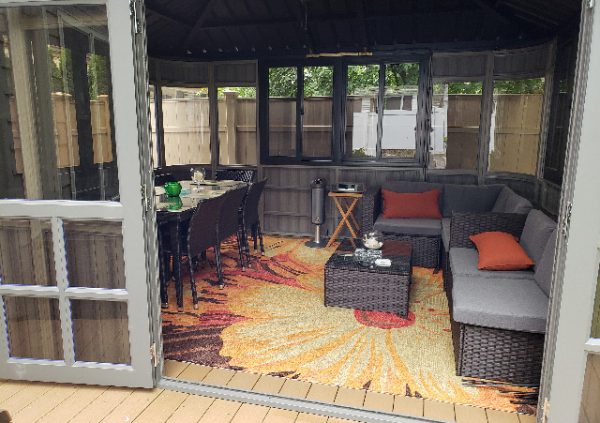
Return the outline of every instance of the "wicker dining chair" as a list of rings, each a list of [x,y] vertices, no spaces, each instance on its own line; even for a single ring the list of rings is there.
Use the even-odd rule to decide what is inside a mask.
[[[238,248],[239,263],[243,270],[245,269],[242,246],[243,246],[243,234],[239,220],[239,210],[243,209],[248,187],[244,186],[230,191],[223,195],[223,204],[221,208],[218,229],[217,233],[218,237],[217,250],[217,255],[220,256],[220,247],[223,241],[235,234]],[[222,271],[219,271],[219,284],[222,289],[224,286]]]
[[[244,241],[243,244],[245,254],[249,256],[250,252],[248,238],[248,232],[253,236],[253,245],[255,252],[257,249],[257,243],[260,242],[260,251],[263,255],[265,251],[259,212],[259,203],[268,179],[264,179],[250,185],[244,206],[242,214],[241,224],[243,228]]]
[[[216,180],[232,180],[245,182],[250,183],[254,181],[256,177],[256,170],[252,169],[220,169],[216,171]]]

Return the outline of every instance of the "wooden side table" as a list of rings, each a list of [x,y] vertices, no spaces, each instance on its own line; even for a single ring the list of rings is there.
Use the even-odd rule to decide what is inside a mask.
[[[363,193],[353,192],[348,192],[344,193],[340,192],[331,192],[327,195],[332,198],[340,214],[341,219],[334,231],[327,244],[326,247],[330,247],[336,240],[344,226],[347,227],[351,235],[351,241],[355,248],[356,247],[354,239],[357,238],[360,231],[360,227],[353,213],[354,210],[357,205],[359,200],[363,197]]]

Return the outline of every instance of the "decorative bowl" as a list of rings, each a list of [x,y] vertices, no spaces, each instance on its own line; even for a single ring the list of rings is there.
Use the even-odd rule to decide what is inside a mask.
[[[364,240],[363,243],[364,247],[371,250],[376,250],[380,249],[383,245],[383,242],[377,240],[371,239],[367,239],[369,240]]]
[[[182,189],[182,185],[178,182],[166,182],[164,186],[165,191],[169,197],[176,197],[180,195]]]
[[[181,209],[183,207],[183,203],[181,198],[177,196],[174,196],[167,199],[167,210],[169,210],[173,211]]]

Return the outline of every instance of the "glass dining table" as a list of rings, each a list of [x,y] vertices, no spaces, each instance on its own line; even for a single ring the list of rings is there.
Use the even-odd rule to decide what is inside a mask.
[[[160,276],[160,284],[161,306],[164,308],[168,307],[168,301],[167,284],[171,277],[175,280],[177,308],[183,311],[183,287],[181,271],[182,242],[186,239],[187,235],[186,231],[187,225],[197,207],[201,202],[210,201],[223,195],[228,191],[248,184],[240,181],[226,180],[216,181],[206,180],[197,184],[190,181],[179,181],[182,186],[182,190],[179,196],[173,197],[167,196],[163,187],[156,187],[154,200],[157,213],[156,218],[158,229]],[[171,274],[169,267],[169,256],[173,258],[173,269]],[[171,254],[167,257],[166,251]]]

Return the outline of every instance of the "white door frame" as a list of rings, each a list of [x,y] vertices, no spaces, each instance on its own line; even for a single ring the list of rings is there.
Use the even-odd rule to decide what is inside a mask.
[[[1,285],[0,293],[4,295],[26,295],[31,297],[58,298],[60,303],[64,357],[64,361],[22,359],[10,357],[7,336],[0,336],[0,374],[1,378],[127,386],[150,387],[154,385],[152,365],[148,283],[153,272],[148,271],[149,255],[146,245],[146,217],[153,211],[147,205],[142,187],[140,141],[146,134],[139,130],[139,122],[147,122],[147,116],[138,115],[133,31],[129,2],[125,0],[74,0],[69,1],[53,0],[30,1],[24,0],[0,0],[0,6],[47,6],[77,4],[105,4],[107,10],[112,82],[113,112],[118,167],[120,203],[99,201],[62,201],[0,200],[0,217],[48,218],[52,221],[54,253],[64,252],[61,219],[119,220],[122,224],[126,289],[112,289],[68,288],[64,265],[56,261],[57,287]],[[131,364],[92,363],[75,361],[72,330],[64,325],[70,321],[68,306],[68,298],[127,301]],[[0,333],[7,334],[4,308],[0,302]]]
[[[565,169],[560,225],[561,235],[558,240],[556,273],[553,297],[558,300],[553,303],[552,318],[549,325],[544,385],[541,397],[548,398],[544,411],[549,423],[577,422],[579,415],[586,363],[588,353],[599,352],[598,346],[599,340],[590,339],[597,276],[600,257],[600,204],[599,173],[600,145],[597,138],[600,133],[600,61],[600,11],[593,1],[583,1],[578,60],[569,137],[569,146]]]

